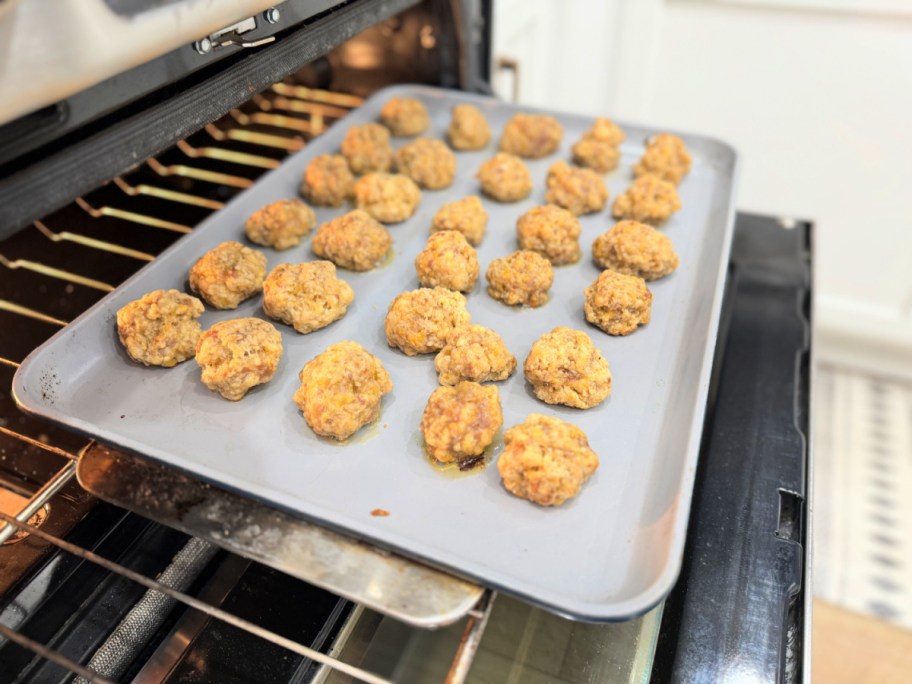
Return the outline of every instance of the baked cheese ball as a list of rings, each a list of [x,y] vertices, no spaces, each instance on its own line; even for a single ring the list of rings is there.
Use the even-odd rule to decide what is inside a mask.
[[[506,489],[515,495],[543,506],[557,506],[578,495],[583,485],[599,466],[598,457],[590,447],[585,433],[577,427],[554,417],[531,413],[522,424],[509,428],[504,434],[504,449],[498,460],[498,469]]]
[[[263,207],[250,216],[245,224],[245,233],[251,242],[278,250],[284,250],[298,245],[301,241],[316,225],[316,218],[312,209],[302,201],[297,199],[283,199]]]
[[[301,194],[314,205],[318,206],[339,207],[353,196],[355,179],[344,156],[340,155],[322,154],[311,160],[305,170],[300,190]]]
[[[503,258],[493,260],[487,269],[488,293],[491,297],[511,306],[523,305],[533,307],[540,307],[548,301],[548,291],[553,283],[554,272],[550,262],[542,256],[532,251],[522,250]]]
[[[581,255],[579,240],[581,229],[580,222],[571,212],[552,204],[534,207],[519,218],[516,227],[518,244],[521,249],[535,252],[549,260],[552,265],[563,265],[577,262]]]
[[[647,141],[644,154],[634,167],[634,175],[638,177],[650,174],[677,185],[689,171],[693,160],[683,141],[680,137],[666,133],[661,133],[654,136]]]
[[[609,172],[616,168],[621,155],[619,145],[626,137],[623,131],[609,119],[603,118],[598,118],[592,128],[584,134],[579,141],[574,144],[571,151],[574,163],[580,166],[588,168],[602,174]]]
[[[382,397],[394,389],[390,377],[380,361],[359,344],[352,341],[343,341],[330,346],[323,352],[304,365],[299,375],[301,385],[292,398],[301,411],[306,422],[316,434],[341,441],[347,439],[365,425],[374,422],[380,415]]]
[[[475,382],[461,382],[454,386],[440,386],[432,393],[426,405],[420,425],[428,455],[433,459],[442,463],[460,462],[464,464],[480,458],[491,443],[504,422],[498,389],[493,385],[482,385]]]
[[[486,382],[506,380],[515,370],[517,365],[517,359],[510,353],[501,337],[497,332],[481,325],[471,324],[458,329],[449,336],[445,345],[434,359],[440,385],[455,385],[461,381]]]
[[[600,211],[604,208],[608,198],[608,191],[601,177],[595,172],[590,169],[580,168],[568,165],[565,161],[557,161],[549,170],[546,181],[547,189],[546,199],[550,203],[563,207],[575,215],[581,215]]]
[[[440,140],[425,138],[420,138],[399,149],[395,155],[396,167],[400,173],[412,179],[419,187],[434,190],[442,189],[450,186],[454,179],[456,171],[456,158],[452,151]]]
[[[639,326],[649,323],[651,316],[651,306],[653,295],[642,278],[606,270],[585,290],[584,312],[587,320],[607,333],[616,336],[625,336],[635,331]]]
[[[478,277],[480,269],[475,249],[470,245],[462,234],[456,231],[443,231],[431,234],[426,246],[414,261],[419,283],[423,287],[441,287],[462,292],[471,291]]]
[[[678,267],[679,259],[669,238],[651,226],[634,221],[620,221],[606,232],[596,238],[592,245],[593,260],[601,268],[632,276],[637,276],[647,281],[651,281],[667,276]]]
[[[584,409],[596,406],[610,395],[612,380],[608,363],[585,332],[564,327],[558,327],[543,335],[534,343],[524,363],[524,375],[532,386],[536,397],[549,404],[560,404],[575,408]]]
[[[357,207],[382,223],[400,223],[413,215],[421,199],[421,193],[416,183],[406,176],[400,174],[370,173],[358,180],[355,186],[355,198]]]
[[[342,268],[354,271],[366,271],[375,268],[389,253],[392,246],[392,239],[387,229],[364,211],[354,210],[322,224],[312,240],[312,247],[314,254],[330,261]]]
[[[434,216],[430,230],[431,234],[442,231],[459,231],[472,246],[478,246],[484,236],[488,220],[488,215],[482,204],[481,200],[476,196],[468,196],[460,200],[444,204]]]
[[[531,175],[527,166],[521,159],[513,155],[502,153],[498,153],[482,164],[476,176],[480,183],[483,193],[494,200],[505,203],[515,202],[523,199],[529,195],[533,186]]]
[[[194,356],[201,333],[201,326],[197,320],[204,310],[204,304],[195,297],[173,289],[153,291],[119,309],[116,315],[118,335],[130,358],[147,366],[172,367]]]
[[[462,294],[445,288],[436,287],[418,289],[401,293],[390,304],[385,321],[385,330],[387,341],[390,347],[398,348],[408,356],[437,352],[442,349],[453,332],[470,322],[470,315],[466,308],[466,299]]]
[[[373,172],[386,172],[390,170],[393,160],[393,152],[390,142],[390,134],[388,128],[376,123],[368,123],[349,128],[340,146],[340,151],[347,161],[352,172],[357,175]]]
[[[654,225],[660,225],[682,206],[676,189],[673,183],[665,181],[654,175],[644,175],[635,179],[631,186],[617,197],[612,208],[612,215],[618,219],[628,219]]]
[[[555,118],[547,115],[527,114],[520,113],[515,115],[507,122],[502,133],[499,146],[502,152],[526,158],[540,158],[551,154],[557,150],[563,135],[563,128]]]
[[[218,309],[234,309],[243,301],[261,292],[266,273],[267,260],[264,254],[233,241],[223,243],[206,253],[195,262],[189,273],[189,283],[191,290],[199,294],[208,304]]]
[[[268,316],[291,326],[299,333],[306,334],[322,328],[343,317],[354,299],[354,291],[348,283],[337,277],[335,265],[328,261],[315,261],[298,264],[281,264],[272,270],[264,283],[263,309]]]
[[[453,149],[468,151],[473,150],[479,150],[487,146],[491,137],[491,131],[488,123],[482,112],[475,106],[468,104],[460,104],[453,107],[451,120],[448,130],[448,138]]]
[[[243,398],[252,387],[269,382],[273,376],[281,359],[283,351],[281,334],[268,322],[255,318],[243,318],[216,323],[201,335],[196,351],[196,360],[202,370],[201,379],[206,386],[230,401],[237,401]]]
[[[383,124],[389,129],[393,136],[400,137],[409,137],[418,135],[426,131],[430,125],[430,120],[425,105],[420,101],[414,98],[398,97],[393,97],[384,104],[380,112],[380,117]]]

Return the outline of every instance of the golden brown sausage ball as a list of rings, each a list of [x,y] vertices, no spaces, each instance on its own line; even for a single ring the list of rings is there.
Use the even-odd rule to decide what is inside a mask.
[[[400,137],[409,137],[418,135],[426,131],[430,125],[428,113],[424,104],[415,98],[394,97],[385,103],[381,109],[380,116],[382,123],[389,129],[393,136]]]
[[[216,323],[201,335],[196,352],[196,360],[202,370],[201,379],[206,386],[230,401],[239,401],[254,386],[266,383],[273,377],[283,353],[281,334],[268,322],[255,318],[244,318]]]
[[[554,417],[531,413],[523,423],[507,430],[504,436],[504,449],[498,460],[498,468],[506,489],[515,495],[543,506],[556,506],[578,495],[583,485],[599,466],[598,457],[590,447],[585,433],[577,427]]]
[[[261,291],[266,272],[267,259],[264,254],[233,241],[228,241],[221,244],[200,257],[191,268],[189,274],[190,288],[201,296],[203,300],[218,309],[234,309],[242,302]]]
[[[612,208],[612,215],[618,219],[628,219],[659,226],[673,214],[682,207],[675,185],[652,175],[645,175],[635,179],[631,186],[617,197]]]
[[[370,173],[359,179],[355,186],[355,197],[357,207],[382,223],[398,223],[404,221],[413,215],[421,199],[421,193],[417,185],[409,178],[400,174]]]
[[[307,423],[316,434],[344,441],[364,426],[376,420],[380,414],[382,396],[394,389],[390,377],[380,361],[357,343],[352,341],[345,341],[332,345],[305,365],[298,376],[302,384],[294,395],[294,402],[302,412]]]
[[[424,250],[416,257],[415,266],[419,282],[422,287],[440,287],[463,292],[468,292],[473,288],[479,274],[479,265],[475,249],[470,245],[462,234],[456,231],[444,231],[431,234]]]
[[[536,397],[549,404],[560,404],[575,408],[584,409],[596,406],[610,395],[612,380],[608,363],[585,332],[564,327],[557,327],[549,333],[542,335],[533,345],[524,363],[524,375],[532,385]]]
[[[469,196],[460,200],[444,204],[434,216],[430,230],[432,234],[436,232],[454,230],[460,232],[472,246],[479,245],[485,233],[488,219],[488,215],[482,204],[481,200],[476,196]]]
[[[572,146],[572,155],[575,163],[603,174],[616,168],[620,158],[619,144],[625,139],[625,135],[621,129],[609,119],[599,118],[591,129],[583,134],[582,138]]]
[[[197,320],[204,310],[203,303],[197,298],[173,289],[153,291],[121,308],[116,315],[119,339],[132,359],[145,365],[172,367],[194,356],[201,333],[201,327]]]
[[[566,209],[575,215],[586,214],[601,211],[604,207],[608,198],[608,191],[601,177],[593,170],[570,166],[565,161],[558,161],[550,168],[547,178],[547,193],[546,198],[549,203],[555,204]]]
[[[581,230],[579,221],[571,212],[552,204],[532,208],[517,220],[517,240],[521,249],[536,252],[550,261],[552,265],[561,265],[575,263],[581,256],[579,237]]]
[[[320,206],[339,207],[347,200],[353,196],[355,179],[344,156],[339,155],[323,154],[311,160],[305,171],[300,190],[302,195],[315,205]]]
[[[494,200],[507,203],[522,200],[530,194],[533,186],[531,175],[528,168],[522,160],[515,156],[503,153],[497,153],[490,159],[483,163],[477,174],[483,193]]]
[[[458,150],[478,150],[484,148],[490,142],[491,132],[487,121],[481,111],[475,106],[468,104],[461,104],[453,107],[451,122],[448,129],[448,136],[451,146]]]
[[[249,217],[245,225],[245,233],[251,242],[279,250],[283,250],[296,246],[316,226],[316,217],[312,209],[302,201],[297,199],[283,199],[262,208]]]
[[[554,272],[550,262],[535,252],[521,250],[503,258],[493,260],[487,269],[488,293],[491,297],[511,306],[522,305],[538,308],[547,302],[549,289],[553,283]]]
[[[456,171],[456,158],[452,151],[440,140],[424,138],[420,138],[398,149],[395,156],[398,171],[411,179],[420,187],[432,190],[442,189],[450,186],[454,179]]]
[[[389,130],[380,124],[371,123],[350,127],[340,146],[341,153],[347,160],[352,172],[358,175],[373,172],[386,172],[390,170],[393,160],[393,152],[390,142],[390,135]]]
[[[516,370],[517,360],[509,351],[500,335],[493,330],[480,325],[473,324],[462,327],[449,336],[446,344],[434,359],[440,385],[454,385],[462,381],[484,382],[505,380]]]
[[[610,335],[625,336],[635,331],[638,326],[649,323],[651,316],[651,304],[653,297],[642,278],[605,270],[585,291],[584,311],[587,320]]]
[[[385,321],[385,330],[387,341],[390,347],[398,348],[409,356],[440,351],[445,345],[450,335],[456,330],[470,322],[470,315],[466,308],[466,299],[461,293],[439,287],[433,288],[422,288],[402,293],[391,302]]]
[[[595,239],[592,245],[593,259],[599,267],[627,275],[637,276],[649,281],[658,279],[670,274],[678,267],[679,259],[669,238],[651,226],[634,221],[621,221],[606,232]]]
[[[455,386],[440,386],[432,393],[426,405],[420,425],[423,434],[428,455],[435,460],[442,463],[458,462],[463,463],[476,460],[493,441],[503,422],[503,418],[498,389],[493,385],[483,385],[473,382],[461,382]]]
[[[330,261],[316,261],[299,264],[281,264],[271,271],[264,284],[263,309],[268,316],[294,327],[297,332],[304,334],[320,329],[343,317],[354,298],[354,293],[350,285],[336,276],[336,267]]]
[[[504,127],[499,147],[502,152],[526,158],[540,158],[551,154],[557,150],[563,135],[563,129],[559,122],[551,116],[545,115],[524,114],[520,113],[513,116]]]
[[[386,228],[366,213],[359,210],[354,210],[321,225],[314,237],[312,243],[313,252],[318,256],[330,260],[339,267],[355,271],[365,271],[373,269],[388,255],[392,246],[392,239]]]
[[[638,177],[651,174],[677,185],[689,171],[691,167],[692,159],[681,137],[666,133],[660,133],[648,140],[644,154],[634,168],[634,175]]]

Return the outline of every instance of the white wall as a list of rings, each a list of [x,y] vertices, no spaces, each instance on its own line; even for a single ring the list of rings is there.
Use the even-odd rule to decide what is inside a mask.
[[[566,0],[559,2],[500,0],[495,9],[495,53],[527,50],[540,62],[522,72],[521,100],[709,134],[731,142],[744,157],[738,207],[759,213],[812,218],[817,224],[817,316],[820,353],[860,353],[874,364],[912,359],[912,15],[884,10],[883,0],[876,12],[827,10],[846,3],[842,0],[816,0],[810,5],[784,0],[729,1],[695,0]]]

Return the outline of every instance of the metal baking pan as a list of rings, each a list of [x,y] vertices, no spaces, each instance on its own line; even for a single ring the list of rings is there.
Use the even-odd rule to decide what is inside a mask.
[[[480,191],[474,176],[480,164],[493,153],[502,125],[516,112],[534,110],[479,96],[419,86],[388,87],[205,221],[124,284],[32,353],[15,375],[14,397],[25,411],[68,426],[119,448],[150,457],[331,527],[473,579],[572,618],[594,621],[622,620],[645,612],[667,594],[676,579],[681,563],[733,222],[733,192],[738,158],[727,144],[695,135],[682,135],[694,156],[693,170],[679,186],[683,207],[662,229],[674,241],[682,265],[672,276],[649,285],[654,293],[652,323],[626,338],[610,338],[583,320],[582,292],[600,273],[590,260],[590,242],[614,223],[607,211],[581,218],[584,257],[578,264],[557,268],[549,302],[539,309],[513,309],[487,297],[483,275],[467,302],[473,321],[497,329],[520,362],[520,372],[500,386],[506,427],[522,422],[530,412],[560,416],[584,429],[602,464],[577,498],[558,508],[545,509],[510,495],[502,486],[495,465],[457,478],[443,473],[427,462],[418,425],[428,396],[437,385],[432,355],[411,359],[386,345],[383,322],[389,302],[400,292],[417,287],[413,259],[423,247],[433,215],[445,203]],[[342,320],[310,335],[300,335],[280,324],[286,354],[270,384],[255,390],[240,402],[228,402],[201,385],[198,366],[191,360],[172,369],[146,368],[129,361],[118,342],[114,313],[126,303],[158,288],[184,288],[188,269],[202,253],[228,239],[242,239],[245,218],[264,204],[295,195],[308,160],[321,153],[335,152],[349,126],[377,119],[381,104],[394,95],[418,97],[427,104],[433,129],[427,134],[442,138],[454,103],[472,102],[485,111],[495,136],[488,150],[457,153],[458,178],[446,191],[426,192],[416,214],[403,224],[391,226],[395,255],[390,264],[367,274],[338,271],[355,288],[355,302]],[[382,417],[342,446],[315,437],[291,401],[302,365],[331,344],[348,338],[376,353],[391,375],[395,388],[383,403]],[[585,411],[546,405],[535,399],[522,376],[521,364],[535,338],[561,324],[587,331],[612,366],[613,395],[598,407]],[[566,132],[558,153],[529,163],[536,187],[528,199],[505,205],[485,200],[490,217],[489,230],[479,250],[482,274],[491,260],[515,251],[515,220],[530,207],[544,202],[546,169],[557,159],[568,158],[571,144],[592,125],[593,118],[555,112]],[[630,183],[632,163],[641,155],[644,140],[657,131],[626,123],[621,165],[605,179],[613,198]],[[258,297],[234,311],[206,311],[200,322],[205,327],[230,317],[263,316]],[[308,241],[286,252],[267,251],[269,265],[314,259]],[[324,221],[349,209],[317,209],[318,220]],[[373,509],[386,509],[388,517],[373,517]]]

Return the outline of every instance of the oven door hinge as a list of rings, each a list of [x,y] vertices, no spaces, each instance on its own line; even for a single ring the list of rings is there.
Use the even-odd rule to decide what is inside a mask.
[[[247,40],[242,37],[257,28],[257,17],[251,16],[241,21],[221,29],[194,42],[192,46],[196,52],[203,55],[211,53],[214,49],[232,46],[236,46],[244,48],[251,48],[274,42],[276,36],[269,36],[253,40]],[[263,17],[266,22],[272,24],[277,23],[281,15],[277,8],[271,8],[263,12]]]

